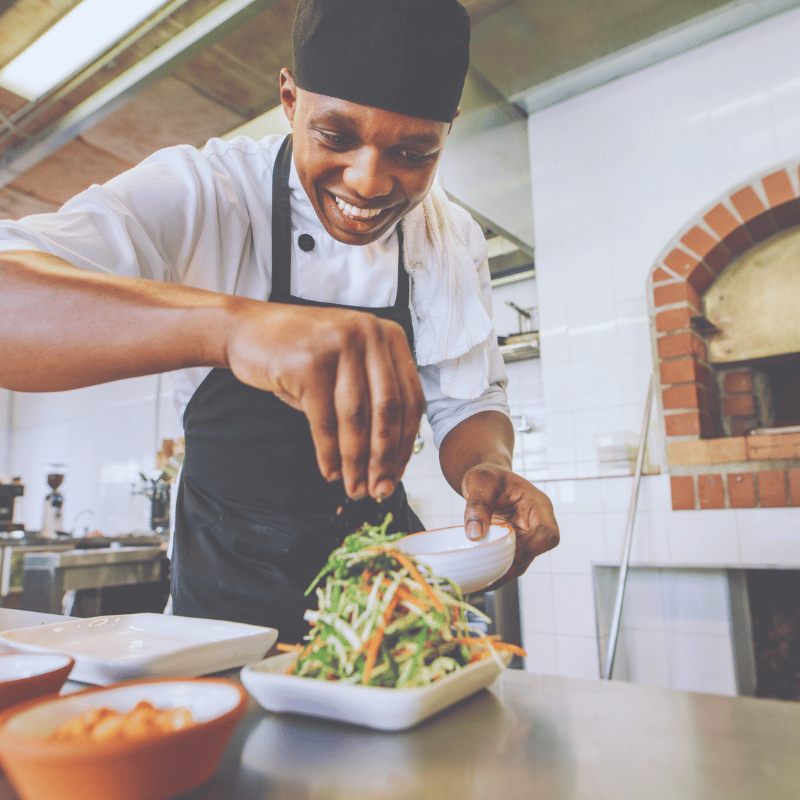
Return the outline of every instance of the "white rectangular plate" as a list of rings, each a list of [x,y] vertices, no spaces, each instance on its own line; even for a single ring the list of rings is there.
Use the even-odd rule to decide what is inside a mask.
[[[277,629],[230,622],[148,613],[65,620],[57,623],[7,631],[0,634],[0,642],[18,651],[32,652],[53,651],[68,654],[76,660],[70,680],[102,685],[134,678],[178,676],[191,677],[231,669],[262,658],[277,639]]]
[[[490,685],[502,671],[500,666],[492,657],[474,663],[423,688],[399,689],[344,684],[339,682],[287,675],[287,671],[296,658],[295,652],[267,658],[258,663],[248,665],[240,673],[242,683],[262,707],[271,712],[289,712],[332,719],[384,730],[404,730]],[[511,659],[511,654],[503,650],[499,655],[506,667]]]

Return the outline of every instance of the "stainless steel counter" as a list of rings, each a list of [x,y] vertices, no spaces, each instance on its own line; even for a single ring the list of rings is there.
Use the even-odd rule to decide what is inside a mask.
[[[168,563],[164,552],[160,546],[145,547],[129,547],[30,553],[25,556],[23,599],[23,608],[48,613],[56,613],[61,609],[65,592],[72,590],[141,584],[161,581],[166,574]]]
[[[63,552],[77,548],[94,549],[126,547],[163,546],[167,541],[164,536],[141,534],[133,534],[115,537],[91,537],[74,539],[67,536],[60,536],[56,539],[46,539],[34,533],[28,533],[18,539],[16,533],[0,536],[0,602],[9,595],[11,569],[13,556],[18,553]]]
[[[405,733],[381,733],[306,717],[269,715],[253,703],[233,737],[213,780],[184,800],[548,800],[796,800],[800,793],[800,703],[694,694],[614,682],[574,680],[507,670],[495,685]],[[0,778],[0,800],[17,800],[11,788]]]

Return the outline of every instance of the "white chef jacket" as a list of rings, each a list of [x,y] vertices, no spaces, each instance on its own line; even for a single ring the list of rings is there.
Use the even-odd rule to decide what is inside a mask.
[[[49,252],[82,269],[175,283],[262,300],[268,299],[271,290],[272,216],[272,170],[282,136],[269,136],[258,142],[242,136],[229,141],[212,138],[202,151],[185,145],[163,149],[104,185],[94,185],[69,201],[55,214],[32,215],[19,221],[0,221],[0,250],[33,249]],[[397,288],[398,241],[394,228],[375,242],[361,247],[339,243],[325,231],[300,181],[293,162],[290,176],[292,244],[291,294],[304,299],[354,306],[383,307],[394,304]],[[487,390],[476,400],[458,400],[441,394],[437,365],[418,368],[436,448],[455,425],[475,413],[490,409],[508,413],[505,366],[493,336]],[[477,269],[482,290],[488,298],[491,291],[486,242],[479,225],[460,207],[453,210]],[[197,367],[172,372],[175,405],[179,415],[211,368]],[[316,245],[309,253],[300,248],[297,238],[310,233]]]

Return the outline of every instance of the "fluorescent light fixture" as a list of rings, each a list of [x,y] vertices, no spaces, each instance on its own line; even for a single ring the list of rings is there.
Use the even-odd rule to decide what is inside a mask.
[[[0,71],[0,83],[13,92],[30,100],[40,97],[106,50],[140,22],[164,4],[165,0],[125,0],[119,3],[106,0],[84,0],[68,13]]]

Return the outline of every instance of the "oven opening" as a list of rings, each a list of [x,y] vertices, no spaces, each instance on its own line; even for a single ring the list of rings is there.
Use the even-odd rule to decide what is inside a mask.
[[[800,432],[800,353],[792,353],[753,361],[717,366],[715,370],[721,401],[720,435],[729,437],[733,436]]]

